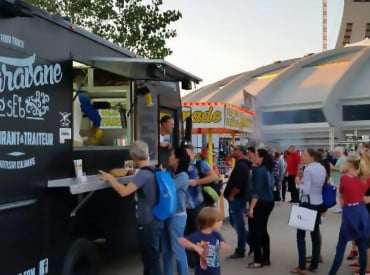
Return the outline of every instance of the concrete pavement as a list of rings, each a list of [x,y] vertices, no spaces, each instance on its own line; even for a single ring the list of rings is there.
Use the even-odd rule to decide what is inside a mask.
[[[272,265],[268,267],[264,267],[260,269],[250,269],[246,266],[254,259],[247,257],[243,259],[225,261],[225,257],[232,253],[221,253],[220,257],[221,262],[222,274],[226,275],[253,274],[269,275],[290,274],[290,269],[298,265],[298,258],[296,244],[296,230],[287,225],[291,204],[284,202],[277,202],[269,220],[269,230],[271,241],[271,259]],[[329,210],[321,226],[323,241],[322,250],[323,262],[319,267],[319,272],[317,274],[327,274],[334,256],[339,230],[341,215],[335,214]],[[142,275],[142,266],[138,255],[132,255],[113,260],[104,259],[102,263],[101,275],[114,275],[123,274]],[[236,243],[236,236],[234,231],[228,222],[225,222],[221,232],[228,243],[234,248]],[[352,274],[352,270],[346,266],[352,261],[344,260],[338,274],[341,275],[347,275]],[[311,242],[309,232],[306,237],[307,249],[307,255],[311,255]],[[350,248],[350,244],[347,244],[347,252]],[[307,272],[307,274],[314,274],[314,273]]]

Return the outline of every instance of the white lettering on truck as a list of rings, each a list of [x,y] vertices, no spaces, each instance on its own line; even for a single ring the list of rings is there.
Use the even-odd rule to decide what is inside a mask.
[[[20,273],[17,275],[36,275],[36,270],[34,267],[30,269],[23,272],[24,273]]]
[[[9,131],[0,131],[0,145],[16,145],[39,146],[52,146],[54,143],[54,137],[53,133],[33,132],[29,132]]]
[[[9,44],[20,48],[24,48],[24,41],[16,37],[6,34],[1,33],[0,36],[0,43]]]
[[[39,65],[33,66],[36,58],[35,53],[31,56],[26,58],[12,58],[4,57],[0,56],[0,93],[4,91],[6,87],[8,91],[13,92],[11,91],[22,89],[29,88],[33,86],[40,87],[47,85],[54,85],[60,83],[62,79],[63,75],[62,69],[60,64],[58,63],[51,65]],[[10,70],[7,65],[11,66],[16,68],[14,70]]]
[[[44,275],[48,274],[49,265],[48,258],[47,258],[40,260],[38,266],[38,275]],[[36,267],[33,267],[17,274],[18,275],[36,275]]]
[[[39,261],[39,274],[37,275],[44,275],[48,274],[48,258],[46,258]]]
[[[7,118],[24,120],[44,120],[46,115],[50,109],[51,100],[49,94],[40,90],[46,85],[49,90],[51,85],[55,85],[61,82],[63,77],[63,72],[61,64],[57,63],[53,64],[36,64],[36,53],[24,58],[19,58],[0,56],[0,118]],[[23,148],[30,146],[54,146],[54,133],[43,132],[19,131],[15,131],[2,129],[0,132],[0,146],[22,146],[22,149],[13,150],[0,158],[0,169],[14,170],[28,168],[37,164],[37,158],[34,156],[27,156]],[[0,43],[10,43],[20,47],[24,46],[24,42],[20,39],[0,33]],[[36,87],[33,94],[27,91],[27,95],[21,94],[22,90],[31,89],[29,88]],[[64,139],[69,137],[65,134]]]

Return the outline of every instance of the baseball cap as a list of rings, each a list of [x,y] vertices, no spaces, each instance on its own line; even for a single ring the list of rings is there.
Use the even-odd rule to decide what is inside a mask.
[[[243,145],[231,145],[231,147],[235,150],[240,150],[245,156],[247,152],[247,146]]]
[[[201,157],[206,157],[208,154],[208,149],[206,148],[202,148],[200,154]]]

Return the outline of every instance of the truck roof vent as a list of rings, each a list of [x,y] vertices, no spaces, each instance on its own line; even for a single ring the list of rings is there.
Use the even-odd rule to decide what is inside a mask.
[[[3,0],[5,1],[0,1],[0,16],[5,17],[13,17],[17,16],[32,17],[33,15],[29,4],[22,2],[24,1],[10,0]]]
[[[74,23],[72,22],[72,18],[68,16],[64,16],[60,17],[62,18],[66,21],[70,23]]]

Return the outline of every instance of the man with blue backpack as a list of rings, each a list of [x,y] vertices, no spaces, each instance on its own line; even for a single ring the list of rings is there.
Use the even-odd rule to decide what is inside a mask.
[[[160,200],[159,196],[158,185],[156,177],[156,174],[146,167],[150,167],[149,160],[149,151],[147,143],[140,141],[135,141],[130,149],[130,154],[133,161],[138,166],[139,170],[134,176],[131,182],[125,185],[119,183],[115,177],[109,173],[100,170],[98,175],[101,180],[106,180],[120,196],[125,197],[136,192],[137,194],[137,214],[139,238],[143,263],[144,265],[144,275],[163,275],[163,270],[161,265],[160,250],[160,239],[164,229],[164,222],[157,215],[153,209],[159,204],[158,200]]]

